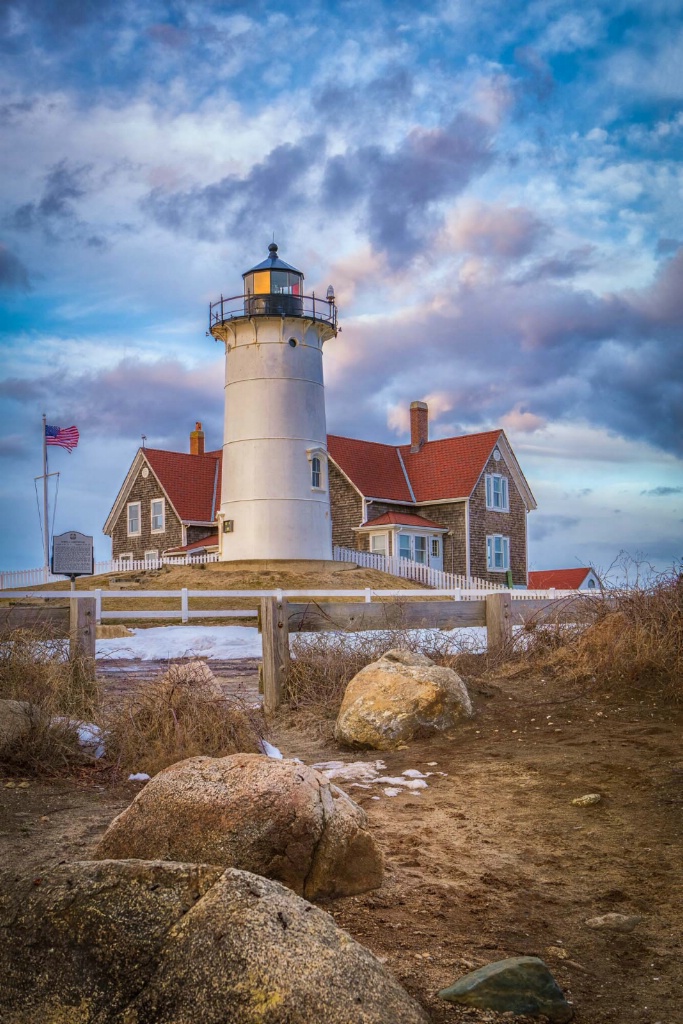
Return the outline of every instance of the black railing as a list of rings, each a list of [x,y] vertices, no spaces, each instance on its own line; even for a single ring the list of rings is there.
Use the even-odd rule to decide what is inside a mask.
[[[224,322],[240,318],[255,316],[293,316],[322,321],[337,329],[337,309],[333,300],[317,297],[313,294],[309,296],[300,296],[288,294],[269,294],[241,295],[227,298],[222,296],[218,301],[210,304],[210,330]]]

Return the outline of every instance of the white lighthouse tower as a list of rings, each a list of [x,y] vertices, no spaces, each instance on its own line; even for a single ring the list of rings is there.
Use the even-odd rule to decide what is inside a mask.
[[[337,334],[337,312],[332,287],[324,299],[303,295],[304,274],[280,260],[275,243],[270,244],[268,259],[243,274],[243,294],[210,304],[210,333],[225,344],[225,414],[221,501],[219,517],[219,558],[224,561],[259,560],[332,560],[332,548],[322,356],[324,342]]]

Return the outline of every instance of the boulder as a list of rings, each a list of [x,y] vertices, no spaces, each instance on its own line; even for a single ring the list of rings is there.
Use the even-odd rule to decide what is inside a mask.
[[[278,880],[309,899],[357,894],[380,886],[383,871],[382,854],[367,829],[365,812],[321,773],[298,762],[252,754],[237,754],[222,758],[196,757],[178,763],[158,773],[109,827],[95,850],[95,859],[140,859],[202,862],[235,867]]]
[[[428,1024],[426,1015],[371,953],[338,928],[331,917],[277,883],[241,871],[204,865],[134,861],[75,862],[50,869],[40,877],[4,878],[0,890],[0,1019],[17,1024],[34,1024],[38,1021],[77,1024],[220,1024],[253,1024],[257,1021],[279,1024],[344,1024],[357,1021],[366,1024]]]
[[[613,931],[623,933],[631,933],[643,920],[642,915],[625,915],[620,913],[612,912],[586,920],[585,924],[592,929]]]
[[[410,740],[450,729],[465,717],[472,715],[472,706],[464,683],[453,669],[437,666],[427,657],[404,650],[390,650],[377,661],[363,668],[348,684],[335,726],[335,738],[340,742],[355,747],[383,750],[393,749]]]
[[[207,697],[213,697],[217,699],[222,699],[224,695],[216,677],[206,662],[196,659],[189,662],[172,663],[159,682],[169,690],[176,686],[188,686],[192,687]]]
[[[438,996],[447,1001],[482,1009],[490,1009],[502,1013],[510,1012],[518,1015],[545,1016],[555,1024],[565,1024],[573,1018],[573,1011],[545,963],[537,957],[521,956],[491,963],[459,979],[450,987],[439,992]]]
[[[28,737],[35,722],[40,713],[38,709],[27,702],[10,699],[0,699],[0,757],[11,755],[24,739]]]

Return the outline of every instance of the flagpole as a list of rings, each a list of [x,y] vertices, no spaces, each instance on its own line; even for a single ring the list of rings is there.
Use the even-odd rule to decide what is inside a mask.
[[[46,413],[42,415],[43,454],[43,482],[44,486],[43,503],[44,543],[44,558],[45,582],[48,582],[49,564],[49,537],[48,514],[48,463],[46,437]]]

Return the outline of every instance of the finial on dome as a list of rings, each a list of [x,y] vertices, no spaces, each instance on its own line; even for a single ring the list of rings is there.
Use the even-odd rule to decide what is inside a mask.
[[[274,241],[269,244],[268,248],[270,255],[270,259],[276,259],[278,250],[278,245]]]

